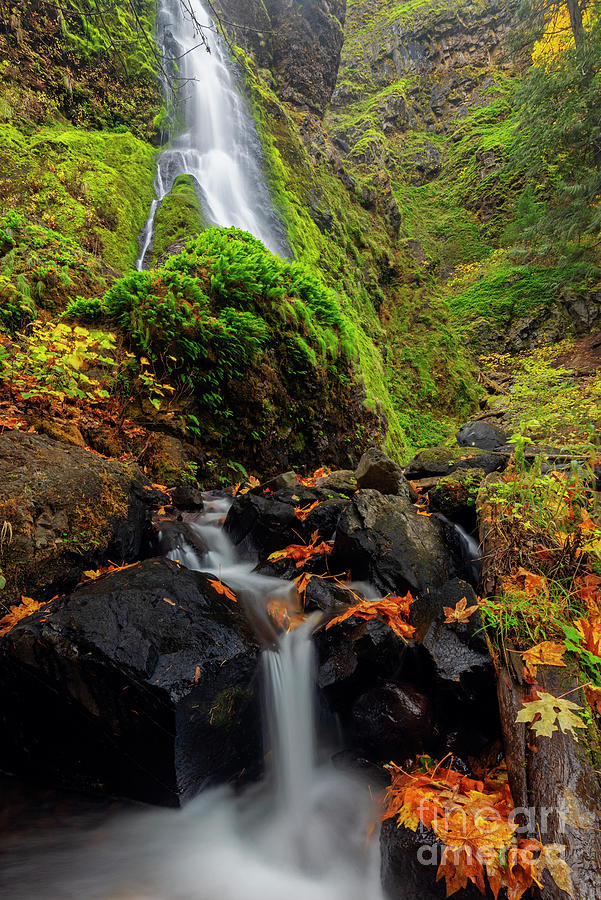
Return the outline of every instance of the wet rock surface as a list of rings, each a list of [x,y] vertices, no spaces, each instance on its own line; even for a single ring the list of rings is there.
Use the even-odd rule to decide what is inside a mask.
[[[371,448],[363,454],[355,473],[358,487],[362,489],[374,489],[383,494],[402,496],[415,501],[415,495],[405,477],[400,466],[379,449]]]
[[[369,582],[378,590],[395,594],[404,593],[408,590],[423,591],[442,584],[455,573],[456,562],[451,556],[445,542],[442,527],[434,518],[420,515],[406,497],[385,496],[374,490],[359,490],[339,520],[334,547],[333,565],[343,569],[349,569],[356,580]]]
[[[485,450],[497,450],[506,446],[508,436],[502,427],[494,423],[482,421],[473,421],[467,423],[460,428],[456,436],[457,443],[461,446],[475,447]]]
[[[495,471],[501,471],[506,467],[509,455],[504,453],[482,450],[476,447],[468,449],[449,447],[438,447],[422,451],[409,463],[404,472],[407,479],[416,480],[437,476],[441,477],[462,469],[480,468],[487,474]]]
[[[20,622],[0,642],[0,691],[3,701],[0,717],[0,766],[7,771],[17,772],[76,789],[96,790],[174,806],[193,796],[206,781],[231,778],[260,759],[260,726],[254,686],[258,649],[238,606],[215,591],[206,575],[189,571],[163,559],[152,559],[81,586],[37,614]]]
[[[348,504],[348,499],[327,489],[306,487],[299,483],[292,487],[279,487],[276,481],[274,490],[266,483],[241,496],[236,497],[225,522],[225,530],[241,554],[262,559],[290,544],[308,543],[312,534],[317,530],[321,539],[328,540],[332,537],[341,514]],[[297,516],[296,510],[307,510],[315,504],[319,504],[303,520]]]
[[[84,569],[93,568],[109,560],[118,564],[131,561],[140,554],[150,522],[153,508],[170,500],[152,487],[136,465],[103,458],[84,449],[35,434],[13,431],[0,435],[0,525],[7,523],[0,551],[0,565],[7,580],[7,586],[2,598],[7,605],[17,602],[22,593],[48,600],[60,586],[74,586]]]

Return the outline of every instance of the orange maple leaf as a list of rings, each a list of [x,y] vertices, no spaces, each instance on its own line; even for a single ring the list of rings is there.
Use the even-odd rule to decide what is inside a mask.
[[[574,624],[579,633],[582,635],[584,648],[596,656],[601,657],[601,623],[592,623],[585,619],[577,619]]]
[[[467,598],[463,597],[458,602],[454,608],[444,606],[443,609],[446,617],[444,621],[445,624],[460,623],[466,623],[472,615],[478,610],[478,604],[467,607]]]
[[[325,477],[330,473],[330,469],[328,467],[322,466],[315,471],[312,476],[300,477],[299,480],[302,485],[309,487],[314,487],[318,478]]]
[[[533,678],[536,678],[538,665],[562,666],[566,665],[563,659],[566,649],[565,644],[557,642],[545,641],[525,651],[521,654],[528,674]]]
[[[538,575],[528,570],[523,567],[519,567],[518,571],[511,579],[517,582],[528,596],[535,596],[541,593],[547,597],[549,594],[547,579],[544,575]]]
[[[367,621],[374,618],[380,618],[400,637],[406,641],[415,634],[415,628],[409,624],[409,608],[414,599],[409,591],[404,597],[398,596],[391,596],[375,601],[364,600],[348,608],[345,612],[329,621],[326,626],[326,630],[352,617],[357,617]]]
[[[311,543],[307,545],[294,544],[287,547],[280,551],[276,551],[269,555],[268,561],[276,561],[282,559],[289,559],[296,562],[296,568],[300,567],[304,562],[314,556],[328,554],[332,552],[332,545],[324,541],[318,542],[318,533],[314,532]]]
[[[217,593],[223,595],[234,602],[237,602],[237,597],[235,593],[228,587],[219,580],[209,578],[208,580],[210,584]]]
[[[319,505],[319,501],[316,501],[309,506],[304,508],[296,507],[295,512],[296,517],[301,521],[305,521],[309,516],[312,511]]]
[[[32,598],[22,595],[20,604],[11,606],[8,613],[0,620],[0,636],[7,634],[18,622],[37,612],[42,608],[49,605],[52,601],[44,603],[36,601]]]

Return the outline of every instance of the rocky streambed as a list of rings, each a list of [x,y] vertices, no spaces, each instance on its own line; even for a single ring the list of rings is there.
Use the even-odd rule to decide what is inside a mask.
[[[208,785],[253,783],[264,767],[258,663],[261,648],[275,643],[277,628],[253,612],[253,597],[263,583],[272,585],[276,624],[299,600],[304,614],[313,615],[320,716],[336,766],[359,772],[377,794],[387,782],[386,762],[405,763],[424,753],[438,760],[450,755],[455,769],[469,773],[474,757],[500,752],[503,733],[494,668],[478,612],[465,621],[448,622],[444,608],[476,604],[473,561],[465,535],[475,529],[474,497],[479,481],[508,462],[501,436],[473,427],[456,447],[421,453],[404,472],[378,450],[367,451],[355,472],[339,471],[303,480],[291,471],[239,492],[201,493],[186,485],[168,495],[146,481],[139,469],[31,434],[8,433],[0,437],[1,476],[0,519],[9,523],[2,549],[9,604],[25,594],[38,609],[8,626],[0,640],[0,769],[38,783],[168,806],[182,806]],[[444,883],[436,883],[436,867],[420,865],[415,853],[428,837],[388,822],[383,826],[381,842],[383,886],[392,898],[443,897]],[[326,629],[327,623],[360,601],[411,593],[410,622],[415,634],[406,641],[381,620],[351,617]],[[303,560],[285,551],[291,547],[322,546]],[[477,889],[468,888],[456,895],[469,898]]]

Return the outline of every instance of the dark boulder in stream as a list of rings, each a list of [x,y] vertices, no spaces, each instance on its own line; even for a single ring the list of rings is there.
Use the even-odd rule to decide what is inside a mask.
[[[278,487],[278,481],[274,479],[276,490],[271,489],[268,482],[243,495],[236,497],[225,522],[225,531],[242,556],[264,559],[274,551],[283,549],[290,544],[308,543],[312,535],[317,531],[321,540],[328,540],[332,538],[341,515],[349,501],[333,491],[316,487],[306,487],[300,483],[289,487]],[[296,510],[309,510],[312,505],[316,507],[304,519],[298,518]]]
[[[384,593],[421,592],[443,584],[455,573],[456,564],[447,546],[442,526],[434,517],[421,515],[406,497],[382,495],[377,490],[359,490],[339,520],[334,549],[333,569],[349,568],[355,580],[366,581]]]
[[[237,604],[219,593],[206,575],[188,570],[164,559],[151,559],[86,584],[16,625],[0,642],[0,768],[71,788],[97,790],[166,805],[176,805],[193,796],[207,779],[218,781],[233,777],[261,759],[261,736],[254,687],[258,650]]]

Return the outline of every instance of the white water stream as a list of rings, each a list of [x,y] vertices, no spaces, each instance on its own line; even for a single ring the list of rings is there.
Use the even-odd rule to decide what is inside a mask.
[[[274,210],[262,170],[262,151],[255,124],[238,89],[225,43],[216,31],[214,23],[199,0],[160,0],[157,18],[157,39],[162,52],[164,69],[170,78],[164,77],[164,92],[173,101],[172,83],[178,84],[177,106],[182,111],[183,129],[160,154],[155,185],[156,197],[140,241],[141,247],[137,268],[142,270],[152,245],[155,215],[160,202],[169,194],[177,177],[182,174],[193,175],[208,224],[234,227],[250,232],[274,252],[290,256],[282,226]],[[198,25],[205,26],[202,31],[210,52],[202,41]],[[178,72],[172,75],[174,62]]]
[[[183,810],[153,810],[119,815],[113,820],[95,827],[87,824],[55,830],[28,847],[26,840],[3,864],[0,883],[12,900],[385,900],[380,886],[378,832],[373,820],[376,813],[364,783],[328,763],[319,763],[315,723],[316,702],[312,632],[316,622],[309,619],[293,631],[279,634],[271,649],[265,649],[261,657],[265,691],[264,713],[269,765],[265,780],[236,795],[230,788],[207,789]],[[220,525],[229,504],[221,499],[207,502],[203,516],[192,526],[207,549],[203,555],[184,544],[170,553],[192,568],[216,573],[241,596],[252,617],[264,617],[268,598],[288,598],[292,583],[252,573],[252,563],[240,562]]]

